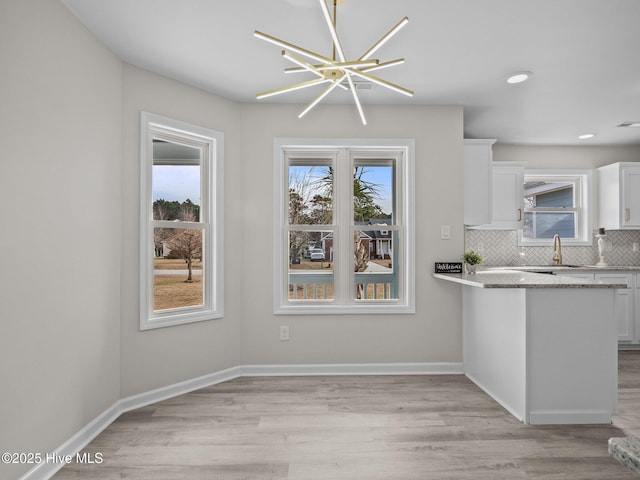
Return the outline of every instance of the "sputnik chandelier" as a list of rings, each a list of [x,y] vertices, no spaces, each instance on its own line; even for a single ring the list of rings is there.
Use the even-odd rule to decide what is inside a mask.
[[[254,36],[283,48],[282,56],[297,66],[284,69],[285,73],[300,73],[309,72],[318,77],[310,80],[258,93],[255,98],[260,99],[322,84],[329,84],[325,90],[316,98],[298,115],[300,119],[337,87],[351,92],[363,125],[366,125],[366,120],[360,100],[355,86],[354,77],[368,81],[407,96],[413,96],[414,92],[410,90],[382,79],[369,73],[375,71],[404,63],[404,58],[397,59],[381,63],[378,59],[371,59],[372,55],[408,23],[408,16],[403,18],[356,60],[348,61],[346,57],[337,33],[336,11],[338,0],[333,0],[333,18],[330,13],[325,0],[318,0],[320,4],[333,41],[333,59],[290,43],[256,30]],[[320,64],[309,63],[308,59]]]

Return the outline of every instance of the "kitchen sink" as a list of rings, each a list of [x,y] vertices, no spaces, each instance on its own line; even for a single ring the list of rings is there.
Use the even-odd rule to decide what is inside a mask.
[[[524,271],[543,270],[554,270],[568,268],[577,268],[584,267],[584,265],[579,265],[567,264],[557,265],[518,265],[502,267],[490,267],[493,269],[515,269]]]

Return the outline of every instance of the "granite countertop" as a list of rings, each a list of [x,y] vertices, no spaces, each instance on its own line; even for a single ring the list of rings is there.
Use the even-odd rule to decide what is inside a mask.
[[[568,277],[560,275],[553,275],[514,270],[502,269],[497,270],[481,270],[474,274],[458,273],[434,273],[432,277],[444,280],[471,286],[482,288],[615,288],[627,288],[626,284],[605,283],[595,280]]]
[[[615,437],[608,440],[608,450],[610,455],[618,461],[629,468],[636,473],[640,474],[640,437]]]
[[[630,272],[628,273],[640,272],[640,266],[613,266],[609,265],[605,266],[587,265],[529,265],[515,266],[487,266],[483,268],[486,270],[513,270],[524,271],[547,272],[551,272],[559,274],[563,272],[606,272],[610,271],[621,272]]]

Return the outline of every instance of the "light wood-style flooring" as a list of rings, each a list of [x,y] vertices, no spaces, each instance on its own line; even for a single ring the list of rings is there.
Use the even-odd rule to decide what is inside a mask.
[[[247,480],[259,479],[334,480],[457,480],[472,479],[617,480],[639,478],[607,455],[607,442],[610,437],[640,435],[640,351],[624,351],[620,354],[619,411],[611,425],[567,426],[531,426],[520,423],[463,375],[424,376],[262,377],[240,378],[187,394],[124,414],[90,444],[84,452],[102,453],[105,461],[101,465],[70,464],[55,475],[54,479]]]

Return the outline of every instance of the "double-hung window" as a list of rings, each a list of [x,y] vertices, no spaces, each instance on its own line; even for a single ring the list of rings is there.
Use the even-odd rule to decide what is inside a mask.
[[[143,112],[141,118],[141,242],[140,253],[141,257],[140,328],[144,330],[222,317],[222,171],[223,135],[212,130]]]
[[[329,140],[323,142],[280,139],[275,141],[276,173],[275,185],[276,245],[275,263],[276,277],[274,300],[276,313],[414,313],[413,228],[413,142],[409,140],[384,141]]]
[[[524,245],[548,245],[557,233],[565,245],[591,245],[591,215],[589,199],[591,180],[591,172],[574,170],[556,170],[546,171],[526,170],[524,178],[524,227],[519,236],[519,244]]]

